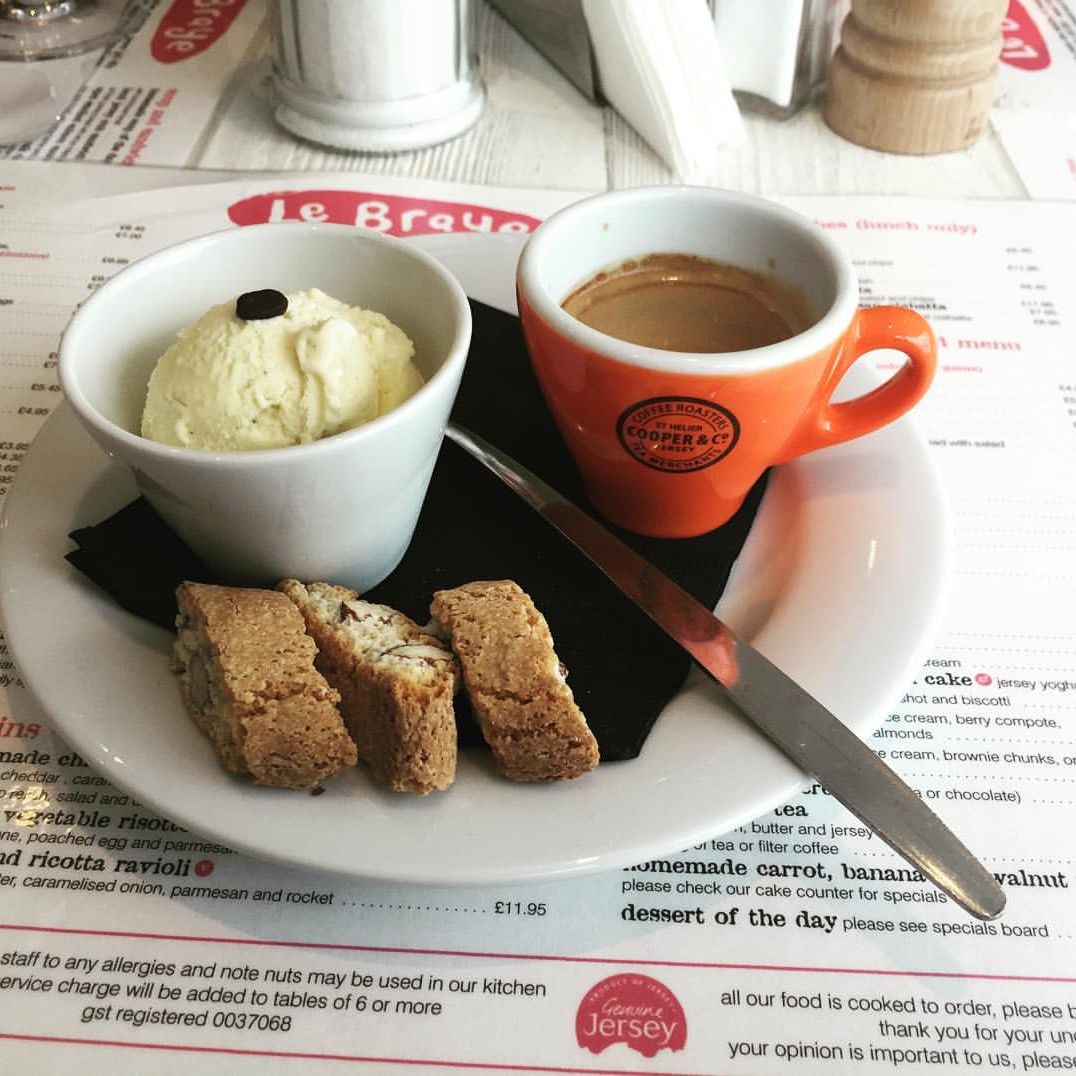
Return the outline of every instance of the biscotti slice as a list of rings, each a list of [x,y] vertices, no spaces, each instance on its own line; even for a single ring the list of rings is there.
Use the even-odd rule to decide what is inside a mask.
[[[434,619],[443,627],[462,666],[464,684],[476,718],[501,773],[512,780],[537,782],[574,778],[594,768],[600,761],[597,743],[564,678],[547,623],[528,595],[513,581],[480,581],[437,592],[430,609]]]
[[[337,708],[339,697],[314,666],[315,644],[306,633],[302,616],[285,596],[270,590],[224,587],[185,582],[177,588],[177,637],[173,649],[172,669],[179,675],[184,702],[195,723],[212,741],[223,763],[232,773],[249,775],[256,784],[290,788],[310,788],[356,762],[356,750]]]
[[[425,632],[405,615],[387,606],[361,601],[356,591],[322,582],[303,583],[290,578],[281,582],[277,588],[297,605],[318,648],[317,667],[341,696],[341,712],[357,745],[360,759],[368,763],[376,779],[392,790],[422,794],[447,788],[454,782],[457,759],[457,735],[452,700],[459,685],[459,666],[454,656],[441,640]]]

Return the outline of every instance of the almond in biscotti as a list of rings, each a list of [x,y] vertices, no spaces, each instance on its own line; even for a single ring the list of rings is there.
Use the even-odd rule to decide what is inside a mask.
[[[460,662],[464,684],[476,718],[500,772],[512,780],[536,782],[574,778],[595,768],[599,760],[598,746],[566,682],[547,623],[528,595],[513,581],[479,581],[435,593],[430,612],[445,631]]]
[[[289,578],[277,586],[295,604],[318,648],[317,667],[341,696],[341,712],[358,747],[360,760],[366,762],[377,780],[393,790],[422,794],[448,788],[454,781],[457,759],[457,734],[452,700],[459,684],[459,663],[443,642],[420,628],[404,614],[389,607],[362,601],[354,590],[322,582],[303,583]]]
[[[356,762],[356,750],[337,709],[338,695],[314,667],[315,647],[295,606],[275,591],[184,582],[177,590],[177,637],[173,647],[172,668],[178,674],[185,706],[197,726],[209,737],[224,765],[233,773],[249,776],[257,784],[289,788],[310,788]]]

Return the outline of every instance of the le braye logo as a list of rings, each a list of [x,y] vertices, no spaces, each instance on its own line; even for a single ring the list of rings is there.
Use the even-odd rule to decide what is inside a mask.
[[[622,973],[604,979],[590,989],[579,1004],[576,1017],[576,1037],[579,1046],[597,1054],[619,1041],[647,1058],[652,1058],[661,1050],[679,1051],[684,1048],[687,1038],[687,1023],[683,1008],[673,993],[658,980],[637,973]]]
[[[1042,70],[1050,65],[1049,51],[1038,27],[1020,0],[1011,0],[1005,17],[1002,22],[1003,43],[1000,57],[1003,62],[1020,69],[1031,71]]]
[[[344,224],[405,238],[430,234],[469,233],[498,234],[526,234],[534,230],[541,221],[528,215],[470,203],[343,189],[304,189],[261,193],[242,198],[229,206],[227,212],[232,223],[241,226],[289,221]]]
[[[151,56],[160,63],[174,63],[191,58],[205,51],[224,34],[245,6],[247,0],[173,0],[162,16],[150,44]]]

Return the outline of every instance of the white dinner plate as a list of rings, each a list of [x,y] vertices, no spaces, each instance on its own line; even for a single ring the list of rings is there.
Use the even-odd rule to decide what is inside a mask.
[[[496,776],[482,752],[463,752],[455,785],[447,793],[416,797],[379,791],[361,766],[328,782],[323,796],[257,788],[224,774],[208,742],[186,717],[168,661],[171,635],[121,610],[63,559],[72,529],[101,520],[137,495],[132,480],[93,446],[66,405],[60,405],[30,447],[8,500],[0,540],[0,613],[17,668],[58,732],[112,783],[180,825],[245,853],[286,863],[386,881],[439,884],[507,883],[619,867],[676,851],[745,823],[793,796],[808,780],[740,717],[701,674],[694,674],[659,718],[639,759],[607,764],[575,782],[536,786],[513,784]],[[915,676],[936,628],[948,589],[950,542],[943,493],[923,441],[906,419],[856,442],[827,449],[776,469],[718,612],[862,736],[869,734]],[[518,237],[444,236],[422,241],[458,275],[471,297],[513,310],[513,270],[520,247]],[[876,381],[872,371],[851,371],[849,382],[860,390]]]

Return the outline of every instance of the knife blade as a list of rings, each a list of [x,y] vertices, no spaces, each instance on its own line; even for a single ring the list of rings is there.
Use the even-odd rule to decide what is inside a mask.
[[[895,851],[967,911],[984,921],[998,917],[1007,901],[1000,884],[916,794],[829,710],[742,638],[701,603],[605,527],[517,461],[475,433],[450,422],[445,435],[493,473],[581,551],[725,690],[738,709],[798,766],[817,777],[826,789]]]

